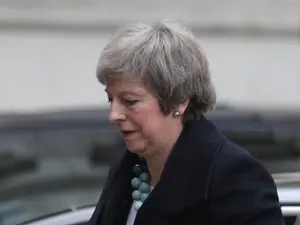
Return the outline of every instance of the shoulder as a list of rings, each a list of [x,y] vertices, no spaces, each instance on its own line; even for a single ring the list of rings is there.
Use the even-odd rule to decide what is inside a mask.
[[[242,173],[245,177],[254,175],[263,180],[267,180],[274,185],[272,177],[264,166],[256,159],[252,156],[248,150],[234,143],[221,133],[213,123],[205,118],[201,119],[203,120],[189,122],[186,127],[182,136],[180,144],[178,144],[178,149],[173,149],[177,152],[178,164],[183,163],[196,166],[198,171],[204,171],[201,178],[206,178],[207,181],[213,181],[215,182],[226,179],[230,179]],[[200,160],[202,164],[198,164]]]
[[[228,140],[224,142],[215,160],[214,174],[216,178],[218,174],[224,174],[228,173],[228,175],[234,173],[238,173],[242,172],[250,175],[254,173],[255,174],[261,174],[265,175],[261,178],[267,178],[273,182],[271,175],[268,171],[263,164],[253,157],[248,150]]]
[[[238,144],[234,143],[227,139],[226,140],[222,145],[222,147],[220,150],[218,154],[217,160],[218,164],[216,165],[220,166],[224,165],[225,166],[231,166],[235,165],[236,166],[240,165],[241,167],[244,163],[248,164],[251,164],[261,168],[261,169],[265,170],[265,169],[261,163],[251,155],[249,151],[243,147],[239,146]]]
[[[231,221],[231,224],[253,224],[258,225],[279,224],[283,224],[282,217],[276,185],[271,175],[261,163],[251,156],[249,152],[243,148],[229,141],[227,141],[222,147],[216,159],[210,183],[209,200],[212,206],[211,211],[217,224],[223,223],[225,221]]]
[[[274,181],[271,175],[265,166],[251,155],[248,150],[228,140],[223,144],[215,158],[212,175],[211,179],[214,184],[221,182],[226,182],[226,184],[234,184],[236,185],[248,183],[252,186],[259,186],[260,188],[267,187],[275,190],[276,186]]]

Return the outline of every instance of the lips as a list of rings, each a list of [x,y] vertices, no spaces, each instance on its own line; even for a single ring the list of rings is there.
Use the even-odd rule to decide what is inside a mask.
[[[136,131],[122,130],[124,131],[121,131],[122,134],[125,139],[129,138],[130,137],[136,133]]]
[[[128,135],[136,132],[137,131],[122,131],[121,130],[122,134]]]

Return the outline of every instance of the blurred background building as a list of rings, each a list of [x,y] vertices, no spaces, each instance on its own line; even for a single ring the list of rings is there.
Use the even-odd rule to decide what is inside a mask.
[[[0,76],[0,111],[13,111],[26,110],[32,111],[64,107],[99,105],[106,104],[106,97],[103,92],[95,77],[95,67],[100,52],[108,39],[115,29],[125,23],[139,19],[170,18],[179,20],[191,28],[199,38],[200,43],[205,51],[210,62],[213,79],[217,89],[219,102],[252,107],[270,106],[279,107],[300,107],[300,21],[299,17],[300,1],[296,0],[232,0],[224,1],[210,0],[162,1],[128,0],[124,1],[70,0],[0,0],[0,55],[1,59]]]

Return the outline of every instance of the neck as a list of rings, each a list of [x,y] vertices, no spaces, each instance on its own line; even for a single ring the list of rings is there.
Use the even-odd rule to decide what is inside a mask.
[[[147,165],[151,178],[151,185],[154,186],[159,182],[161,175],[167,160],[179,136],[182,130],[182,126],[176,131],[176,129],[174,129],[175,132],[168,138],[163,137],[166,142],[166,144],[155,149],[159,149],[156,151],[150,151],[154,153],[153,154],[145,157]]]
[[[147,165],[151,178],[151,185],[154,186],[157,184],[160,178],[166,162],[170,152],[165,151],[160,154],[156,154],[156,155],[150,158],[146,158]]]

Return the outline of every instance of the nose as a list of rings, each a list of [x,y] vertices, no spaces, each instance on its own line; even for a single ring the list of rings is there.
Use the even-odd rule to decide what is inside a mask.
[[[116,101],[112,101],[110,107],[109,120],[114,123],[115,123],[126,120],[126,115],[125,111],[122,106],[121,104],[120,104]]]

